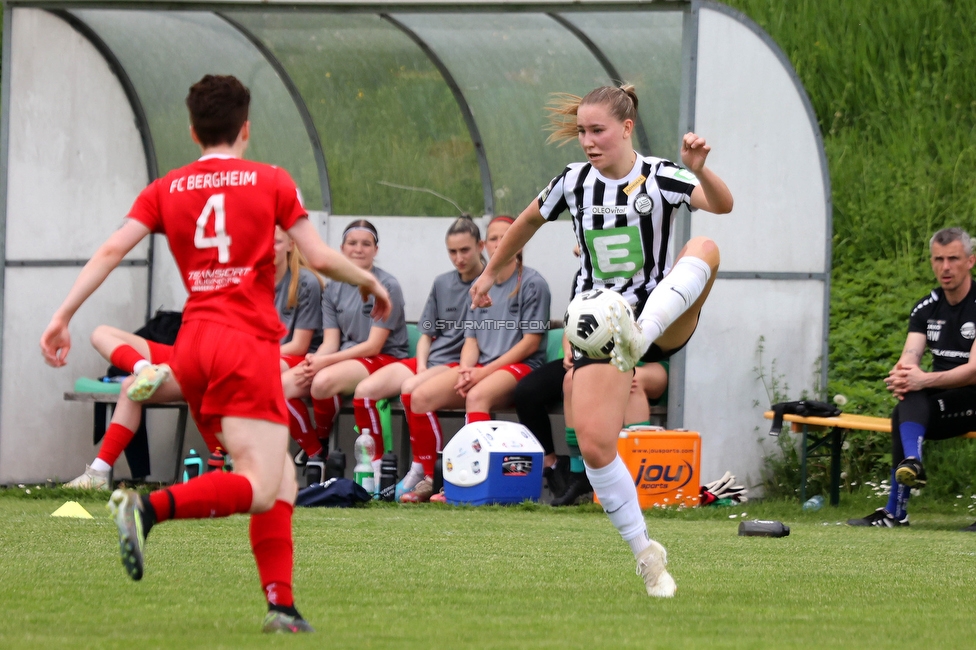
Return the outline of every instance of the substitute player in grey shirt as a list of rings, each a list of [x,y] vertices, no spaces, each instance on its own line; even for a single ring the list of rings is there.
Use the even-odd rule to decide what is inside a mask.
[[[287,329],[286,335],[281,340],[282,372],[300,363],[308,352],[314,352],[322,340],[322,322],[321,301],[323,282],[320,277],[311,270],[287,233],[279,227],[275,229],[275,306],[280,319]]]
[[[532,269],[524,267],[519,253],[496,276],[497,281],[491,289],[493,304],[485,309],[467,310],[461,321],[466,337],[459,367],[443,373],[423,383],[413,390],[411,409],[414,413],[464,407],[466,411],[466,423],[490,419],[491,410],[509,404],[518,381],[544,362],[551,292],[542,276]],[[488,227],[486,247],[490,256],[512,223],[511,217],[501,216],[492,220]]]
[[[356,388],[354,404],[357,426],[380,431],[381,425],[376,401],[400,394],[407,416],[412,456],[411,469],[397,485],[396,499],[405,502],[426,502],[433,493],[434,464],[442,445],[441,427],[435,412],[413,414],[410,410],[412,388],[458,364],[464,340],[464,331],[458,322],[468,303],[468,291],[473,280],[484,268],[482,253],[484,247],[479,228],[470,217],[464,216],[452,222],[445,239],[448,253],[455,270],[438,276],[434,281],[418,325],[421,336],[417,343],[416,357],[388,365],[361,382]]]
[[[357,266],[373,273],[390,294],[392,309],[388,318],[376,323],[368,318],[371,302],[364,303],[357,288],[340,282],[330,283],[323,292],[322,301],[323,321],[323,342],[317,352],[281,377],[286,398],[311,396],[316,425],[316,434],[323,449],[328,450],[328,438],[341,403],[340,396],[352,394],[359,383],[377,370],[407,356],[408,348],[403,295],[398,281],[390,274],[372,265],[378,252],[378,235],[374,226],[367,220],[357,220],[350,223],[343,232],[341,252]],[[374,435],[377,463],[384,450],[382,437]]]
[[[332,330],[338,335],[339,351],[345,351],[368,341],[374,328],[387,330],[387,334],[378,355],[363,355],[367,356],[391,356],[393,360],[407,357],[409,348],[404,309],[404,301],[399,283],[393,275],[374,265],[370,270],[391,293],[394,306],[389,318],[379,322],[372,322],[368,315],[372,305],[368,302],[364,303],[357,287],[343,283],[335,282],[329,284],[323,292],[321,305],[324,337],[328,337],[328,331]],[[375,369],[392,361],[385,361]]]
[[[322,323],[321,300],[323,282],[319,276],[309,269],[307,263],[287,232],[276,226],[274,243],[275,263],[275,306],[280,319],[287,329],[287,333],[281,340],[280,368],[283,373],[303,362],[307,353],[316,351],[322,340]],[[298,443],[306,455],[316,454],[321,446],[317,437],[308,408],[301,398],[286,399],[289,421],[289,433]]]

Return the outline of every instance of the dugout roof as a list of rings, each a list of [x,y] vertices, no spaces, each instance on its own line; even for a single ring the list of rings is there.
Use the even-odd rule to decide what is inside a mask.
[[[728,217],[680,216],[677,244],[698,233],[716,238],[723,252],[723,267],[697,336],[673,365],[669,424],[700,429],[717,441],[705,447],[707,477],[742,444],[745,467],[728,467],[743,476],[759,468],[753,442],[754,400],[763,396],[753,374],[758,338],[794,387],[810,387],[817,357],[826,358],[830,225],[829,181],[817,125],[802,87],[782,53],[752,21],[716,3],[694,1],[456,2],[268,0],[200,1],[168,0],[14,0],[4,4],[0,203],[3,237],[2,372],[0,376],[0,483],[46,478],[90,455],[83,406],[62,404],[60,396],[79,374],[98,375],[104,366],[84,343],[94,324],[109,323],[133,331],[156,307],[179,308],[184,295],[163,241],[151,241],[134,251],[75,320],[75,358],[70,371],[46,369],[35,350],[40,332],[81,266],[128,208],[145,183],[195,158],[183,102],[188,86],[207,72],[237,75],[252,90],[252,158],[288,168],[331,243],[346,220],[362,216],[375,220],[381,231],[381,265],[402,279],[409,320],[416,320],[432,278],[449,268],[442,244],[446,218],[464,210],[476,215],[517,214],[551,177],[579,155],[578,147],[546,145],[544,105],[553,91],[583,94],[597,85],[626,81],[635,85],[641,98],[635,145],[641,152],[677,160],[680,136],[692,128],[707,137],[714,150],[708,162],[727,180],[736,197],[736,211]],[[562,317],[574,268],[572,230],[565,221],[548,227],[526,249],[526,260],[549,280],[553,295],[552,317]],[[33,430],[54,431],[27,442]]]

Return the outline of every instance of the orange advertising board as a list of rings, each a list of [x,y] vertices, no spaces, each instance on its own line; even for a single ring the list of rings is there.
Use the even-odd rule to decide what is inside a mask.
[[[637,488],[641,508],[646,509],[655,505],[672,506],[683,504],[688,507],[697,506],[699,501],[701,442],[699,433],[681,430],[665,430],[659,427],[635,427],[622,430],[618,439],[618,452],[628,468]]]

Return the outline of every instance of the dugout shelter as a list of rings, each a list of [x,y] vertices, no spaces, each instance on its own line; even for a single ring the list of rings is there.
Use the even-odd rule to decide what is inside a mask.
[[[583,94],[594,87],[623,80],[635,84],[641,101],[635,143],[640,152],[678,160],[680,136],[694,129],[714,147],[708,163],[726,180],[736,199],[732,215],[682,214],[677,221],[676,247],[693,235],[708,234],[722,247],[722,268],[692,343],[672,361],[667,424],[703,433],[702,477],[708,481],[727,469],[757,485],[766,445],[762,413],[769,401],[757,374],[759,340],[764,339],[763,367],[796,393],[825,384],[831,229],[830,185],[824,151],[813,109],[787,58],[760,28],[741,14],[712,1],[555,0],[471,2],[386,0],[12,0],[4,4],[0,138],[0,256],[0,485],[72,478],[93,455],[90,406],[61,400],[79,376],[100,377],[106,366],[86,341],[95,326],[103,323],[134,331],[158,308],[179,309],[186,297],[167,248],[158,236],[135,249],[72,322],[73,348],[66,369],[45,367],[38,348],[40,334],[88,257],[116,226],[147,182],[196,158],[183,102],[188,87],[205,73],[236,74],[252,91],[252,141],[248,157],[286,167],[293,174],[323,235],[333,246],[348,220],[369,217],[381,232],[378,265],[396,275],[405,289],[408,321],[417,319],[433,277],[451,268],[442,243],[449,218],[463,210],[478,215],[517,214],[567,163],[581,158],[579,147],[546,145],[544,104],[553,91]],[[525,251],[526,264],[539,270],[551,284],[553,318],[563,317],[576,267],[571,223],[563,218],[541,230]],[[164,413],[151,413],[152,476],[161,480],[173,475],[173,438]]]

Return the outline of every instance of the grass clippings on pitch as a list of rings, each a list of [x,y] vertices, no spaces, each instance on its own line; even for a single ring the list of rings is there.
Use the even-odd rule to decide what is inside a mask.
[[[972,520],[950,507],[920,509],[910,530],[853,529],[836,523],[868,512],[878,504],[857,496],[834,508],[804,514],[795,503],[751,503],[742,508],[648,512],[649,529],[670,550],[670,568],[680,589],[673,600],[648,599],[630,553],[597,506],[553,510],[546,506],[463,508],[430,505],[407,507],[378,505],[352,510],[298,509],[295,521],[297,598],[300,609],[320,632],[305,639],[267,639],[258,632],[264,606],[248,544],[246,518],[167,523],[154,530],[148,542],[145,579],[132,583],[120,568],[114,525],[95,496],[76,497],[96,518],[90,521],[49,517],[64,500],[57,491],[54,498],[22,498],[23,490],[0,490],[0,580],[4,614],[0,621],[0,647],[130,648],[239,647],[418,648],[561,648],[891,647],[902,643],[907,632],[916,647],[966,647],[976,631],[970,602],[976,578],[976,535],[957,531]],[[793,528],[785,539],[737,537],[742,511],[753,517],[781,519]]]

